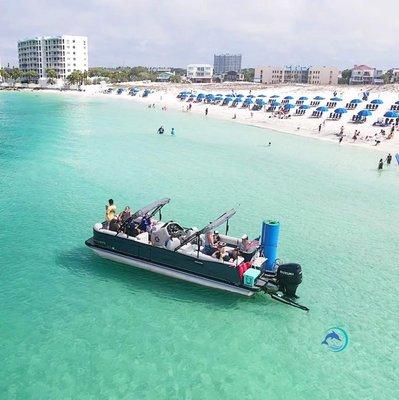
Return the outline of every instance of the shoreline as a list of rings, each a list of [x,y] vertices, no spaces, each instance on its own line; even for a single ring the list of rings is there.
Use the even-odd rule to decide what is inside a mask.
[[[399,152],[399,129],[395,130],[394,138],[390,140],[385,139],[377,146],[361,140],[355,142],[351,140],[354,130],[359,129],[363,135],[374,135],[382,129],[377,126],[370,126],[370,120],[367,124],[359,125],[350,123],[345,115],[340,121],[330,121],[324,118],[314,119],[303,116],[293,116],[288,119],[281,119],[270,115],[262,110],[253,112],[239,107],[233,108],[226,106],[199,103],[188,103],[176,98],[177,94],[184,88],[206,93],[210,92],[209,86],[213,87],[211,92],[224,93],[229,93],[233,90],[243,93],[251,91],[253,95],[277,93],[282,99],[286,93],[301,95],[308,95],[311,99],[315,93],[323,93],[327,99],[333,90],[342,90],[339,94],[343,99],[342,103],[350,102],[350,98],[356,98],[361,87],[329,87],[327,95],[325,87],[305,86],[276,86],[259,89],[257,85],[193,85],[185,86],[177,84],[156,84],[131,83],[112,86],[115,88],[135,85],[140,88],[149,88],[155,90],[147,98],[140,95],[132,96],[125,92],[121,94],[113,93],[108,94],[103,93],[104,87],[100,85],[89,85],[84,87],[84,91],[44,89],[36,90],[28,88],[19,90],[23,92],[50,93],[54,94],[103,99],[108,98],[132,101],[143,104],[148,107],[154,104],[157,109],[171,109],[185,113],[192,113],[222,120],[229,121],[249,126],[270,130],[279,134],[288,134],[326,141],[341,146],[349,146],[355,148],[367,148],[382,153],[388,153],[395,154]],[[394,89],[376,91],[382,87],[376,87],[370,95],[370,99],[383,97],[388,99],[380,108],[386,111],[390,106],[390,101],[394,103],[395,98],[399,98],[399,88]],[[338,135],[341,126],[344,126],[344,140],[340,144]],[[190,111],[184,110],[189,104],[193,104]],[[321,132],[318,131],[318,125],[322,125]],[[208,108],[208,114],[205,116],[205,108]],[[378,115],[370,117],[373,121]],[[246,86],[245,91],[240,86]],[[343,93],[343,88],[349,93]],[[385,131],[389,133],[389,126]],[[235,113],[236,118],[232,118]]]

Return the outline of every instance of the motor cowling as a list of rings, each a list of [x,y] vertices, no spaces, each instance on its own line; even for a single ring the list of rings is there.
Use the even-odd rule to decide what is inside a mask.
[[[276,276],[279,289],[286,296],[292,298],[296,298],[296,292],[297,288],[302,281],[302,274],[301,265],[294,263],[289,263],[285,264],[282,264],[278,267]]]

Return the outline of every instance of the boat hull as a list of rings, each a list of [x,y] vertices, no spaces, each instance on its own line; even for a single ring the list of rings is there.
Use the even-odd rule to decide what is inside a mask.
[[[215,280],[192,274],[182,271],[160,265],[130,256],[128,256],[111,251],[96,247],[86,242],[88,246],[94,253],[103,258],[135,267],[164,275],[170,277],[190,282],[196,284],[216,289],[234,293],[249,297],[254,295],[256,291],[251,290],[221,282],[215,281]]]

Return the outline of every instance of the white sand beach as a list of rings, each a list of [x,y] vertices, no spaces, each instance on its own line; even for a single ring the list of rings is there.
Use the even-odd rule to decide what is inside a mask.
[[[390,85],[362,87],[358,86],[270,85],[269,86],[247,83],[199,84],[188,85],[164,83],[149,83],[132,82],[123,84],[108,86],[115,89],[110,93],[104,93],[105,86],[95,85],[85,86],[82,92],[59,92],[63,93],[74,93],[81,96],[94,96],[124,99],[142,103],[148,106],[155,104],[155,108],[172,109],[205,115],[205,110],[209,109],[206,118],[219,118],[233,121],[239,123],[270,129],[281,132],[305,136],[339,143],[339,134],[343,126],[344,134],[341,145],[361,146],[371,148],[378,151],[395,153],[399,152],[399,130],[396,125],[394,135],[389,139],[391,127],[372,126],[376,121],[381,120],[385,121],[384,115],[399,99],[399,85]],[[266,102],[273,96],[279,96],[276,100],[281,101],[286,96],[292,96],[290,103],[294,104],[299,97],[304,96],[308,98],[304,104],[309,104],[315,96],[320,96],[326,98],[320,102],[320,106],[324,106],[335,95],[342,99],[320,118],[312,118],[311,114],[317,107],[308,108],[302,116],[295,115],[296,107],[290,110],[290,118],[280,117],[270,112],[265,112],[264,108],[258,111],[254,111],[241,107],[241,103],[236,107],[208,104],[201,102],[190,102],[180,100],[176,96],[182,91],[189,91],[195,94],[204,93],[221,94],[225,95],[232,93],[256,96],[263,95]],[[363,92],[369,92],[368,101],[363,101],[353,110],[349,110],[338,120],[329,120],[329,115],[337,108],[346,106],[352,99],[362,99]],[[376,99],[380,99],[383,103],[367,118],[366,122],[359,124],[351,121],[353,115],[366,108],[366,105]],[[131,87],[136,87],[141,90],[134,97],[127,92]],[[145,88],[151,89],[151,93],[146,97],[141,96]],[[118,87],[126,89],[121,94],[117,94]],[[355,131],[360,132],[355,141],[353,138]],[[187,111],[188,104],[192,104],[191,110]]]

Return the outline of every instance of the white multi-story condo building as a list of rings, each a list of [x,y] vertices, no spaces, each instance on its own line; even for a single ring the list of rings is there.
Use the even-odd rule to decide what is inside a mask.
[[[255,68],[254,82],[260,83],[273,84],[296,83],[300,83],[305,84],[305,83],[321,85],[336,85],[338,81],[339,70],[334,67],[313,67],[291,66],[276,66],[274,67],[268,66],[266,67],[261,67]]]
[[[209,64],[191,64],[187,66],[187,77],[191,82],[202,83],[210,82],[212,81],[213,71],[213,67]]]
[[[382,79],[383,71],[381,70],[377,70],[376,68],[365,65],[355,65],[351,71],[351,76],[349,82],[351,84],[383,84],[383,77]]]
[[[26,72],[32,70],[37,72],[40,78],[46,78],[46,69],[55,69],[58,78],[64,79],[71,73],[76,70],[84,71],[88,71],[88,39],[84,36],[76,36],[62,35],[60,36],[46,36],[38,37],[22,40],[18,42],[18,47],[19,67],[22,72]]]

